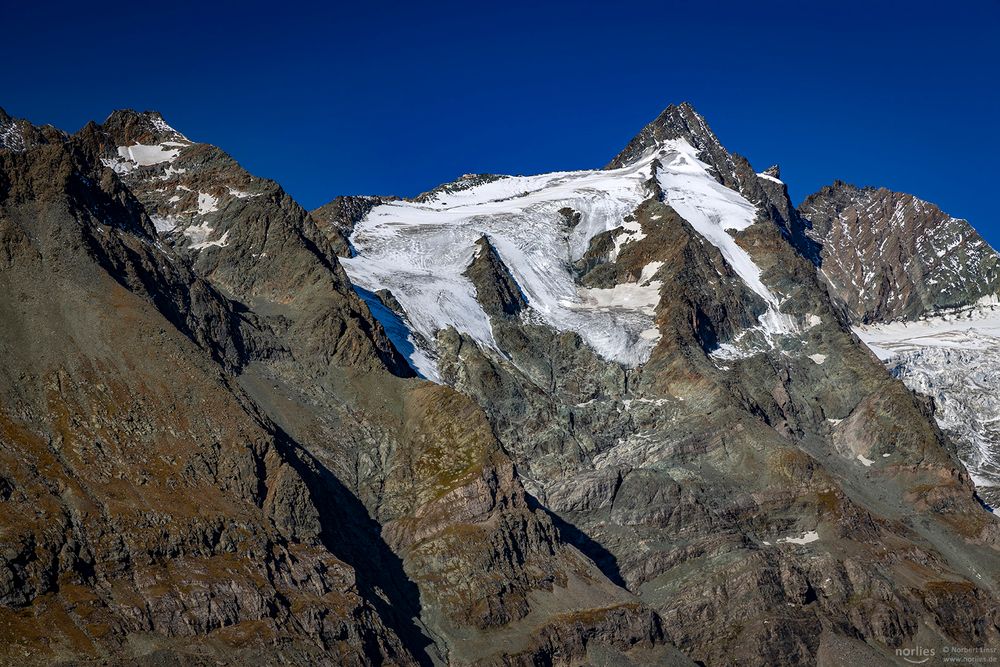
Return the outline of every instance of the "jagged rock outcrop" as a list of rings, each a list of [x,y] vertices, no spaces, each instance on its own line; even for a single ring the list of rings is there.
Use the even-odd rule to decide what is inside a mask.
[[[349,242],[349,238],[354,229],[354,225],[366,215],[373,207],[391,200],[392,198],[369,196],[340,196],[328,203],[310,212],[310,216],[314,219],[319,228],[327,233],[338,256],[343,257],[350,257],[352,253]]]
[[[815,243],[807,233],[808,222],[802,219],[788,199],[786,186],[779,179],[780,172],[774,165],[759,175],[753,170],[748,160],[741,155],[727,151],[702,116],[687,102],[676,105],[670,105],[655,119],[641,130],[617,156],[604,169],[619,168],[635,161],[658,144],[667,140],[685,139],[698,151],[699,158],[709,166],[720,183],[738,192],[757,206],[762,215],[780,227],[800,253],[814,261],[817,250]]]
[[[893,192],[884,188],[860,188],[839,181],[806,198],[798,209],[812,224],[811,236],[822,245],[822,272],[835,299],[844,305],[854,322],[859,324],[915,318],[939,310],[968,306],[983,297],[996,297],[1000,292],[1000,257],[967,222],[948,215],[935,206],[911,195]]]
[[[58,143],[65,140],[66,134],[50,125],[36,126],[26,120],[11,117],[4,109],[0,108],[0,150],[5,150],[18,152],[23,151],[35,146],[50,143]]]
[[[514,317],[527,307],[527,301],[512,275],[487,237],[483,235],[476,243],[476,254],[465,273],[476,289],[477,299],[491,317]]]

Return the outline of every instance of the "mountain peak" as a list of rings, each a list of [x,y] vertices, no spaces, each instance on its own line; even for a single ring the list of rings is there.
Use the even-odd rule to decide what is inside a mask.
[[[886,322],[901,319],[915,319],[938,311],[971,306],[984,297],[991,297],[1000,291],[1000,257],[967,221],[953,217],[934,205],[911,195],[873,187],[860,187],[838,180],[804,200],[798,210],[811,224],[810,235],[822,245],[823,275],[835,299],[845,304],[852,320],[859,323]]]
[[[26,150],[37,145],[65,140],[65,134],[50,125],[36,126],[27,120],[10,116],[4,109],[0,107],[0,150],[10,150],[18,152]]]
[[[166,123],[161,113],[156,111],[147,111],[139,112],[132,109],[121,109],[113,111],[103,123],[103,129],[123,145],[136,144],[156,144],[165,141],[189,141],[185,136]]]
[[[651,149],[665,141],[684,139],[700,152],[714,152],[722,149],[720,142],[702,117],[689,102],[682,102],[676,105],[670,104],[652,121],[643,128],[605,168],[610,169],[619,168],[634,162]]]

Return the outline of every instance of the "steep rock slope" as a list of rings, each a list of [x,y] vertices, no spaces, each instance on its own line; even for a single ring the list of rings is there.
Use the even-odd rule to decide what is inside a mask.
[[[386,367],[404,375],[408,369],[351,288],[327,240],[304,211],[276,183],[251,176],[221,150],[211,145],[192,142],[165,123],[158,114],[116,111],[101,125],[89,124],[73,138],[95,160],[114,170],[148,213],[159,237],[185,258],[198,273],[231,298],[253,310],[267,314],[271,331],[297,349],[273,351],[340,365],[361,365],[370,369]]]
[[[24,364],[11,364],[2,407],[21,420],[9,429],[10,465],[4,467],[3,500],[24,508],[38,501],[18,490],[32,485],[58,495],[52,512],[20,526],[3,564],[4,661],[33,662],[94,657],[112,662],[202,660],[249,664],[287,660],[334,664],[525,663],[617,660],[689,665],[689,661],[665,642],[657,613],[614,583],[563,538],[546,512],[525,495],[512,463],[498,446],[480,408],[453,390],[416,381],[348,281],[326,236],[275,184],[253,178],[215,147],[189,141],[153,113],[115,112],[102,126],[91,124],[65,143],[0,154],[4,162],[5,277],[11,285],[1,345]],[[103,511],[81,510],[74,490],[64,491],[59,471],[37,463],[61,452],[62,437],[79,449],[64,475],[86,485],[88,501]],[[40,371],[56,373],[71,401],[31,404],[24,389]],[[52,326],[44,347],[58,372],[34,355],[30,330]],[[43,627],[58,621],[59,636],[47,641]],[[54,312],[36,316],[45,293]],[[112,554],[91,544],[106,535]]]
[[[854,323],[864,323],[911,319],[938,310],[970,305],[979,299],[1000,294],[1000,257],[967,222],[948,215],[935,206],[911,195],[893,192],[884,188],[859,188],[839,181],[810,196],[799,207],[800,213],[812,223],[811,235],[822,245],[822,271],[835,299],[846,307]]]
[[[967,222],[947,215],[937,207],[912,196],[883,189],[857,187],[838,182],[807,198],[800,207],[801,213],[813,223],[811,234],[823,244],[821,273],[836,301],[843,304],[859,335],[897,376],[916,392],[934,398],[936,421],[950,436],[984,500],[995,507],[1000,500],[997,494],[997,462],[1000,458],[1000,439],[993,426],[1000,418],[1000,407],[991,399],[993,383],[1000,372],[1000,347],[996,325],[997,298],[1000,291],[1000,257]]]
[[[146,213],[111,173],[92,168],[75,146],[60,144],[0,155],[0,337],[4,360],[0,388],[0,491],[3,551],[0,557],[0,663],[45,664],[93,658],[121,665],[174,657],[188,661],[223,659],[245,664],[273,661],[278,651],[292,659],[363,664],[375,658],[408,662],[411,654],[359,591],[355,569],[335,554],[346,537],[325,532],[309,487],[319,470],[240,391],[222,365],[239,352],[230,304],[159,245]]]
[[[892,662],[895,648],[922,642],[989,643],[1000,631],[997,606],[997,520],[978,504],[968,475],[933,422],[930,408],[885,371],[854,338],[816,273],[817,251],[774,168],[757,175],[743,159],[729,155],[690,105],[668,108],[603,171],[462,179],[416,199],[377,205],[353,225],[348,274],[379,305],[420,370],[470,395],[482,406],[532,498],[550,511],[556,524],[604,573],[660,612],[665,635],[691,657],[709,664],[811,664],[820,660]]]

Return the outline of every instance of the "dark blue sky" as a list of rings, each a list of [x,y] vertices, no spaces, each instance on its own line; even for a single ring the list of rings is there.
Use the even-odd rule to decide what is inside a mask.
[[[524,173],[601,166],[668,103],[689,100],[703,114],[728,148],[746,155],[759,170],[778,161],[795,202],[836,178],[912,192],[971,222],[1000,247],[1000,218],[996,215],[1000,58],[1000,0],[944,2],[771,2],[552,3],[359,3],[318,9],[289,3],[66,3],[6,3],[0,54],[0,104],[11,114],[74,131],[90,119],[102,120],[113,108],[156,109],[189,138],[219,144],[255,174],[276,179],[308,209],[345,193],[414,194],[466,172]]]

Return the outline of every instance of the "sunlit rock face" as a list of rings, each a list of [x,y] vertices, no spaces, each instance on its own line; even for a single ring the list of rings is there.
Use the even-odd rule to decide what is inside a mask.
[[[934,402],[913,393],[850,332],[851,313],[821,272],[830,250],[791,203],[777,167],[759,172],[725,148],[690,104],[667,108],[603,169],[525,176],[467,175],[414,198],[347,196],[308,214],[273,182],[250,175],[220,149],[182,135],[154,112],[121,111],[73,136],[0,119],[0,508],[0,629],[0,662],[222,663],[229,664],[680,664],[784,665],[891,662],[896,648],[919,641],[977,647],[997,644],[997,524],[952,447],[964,417],[943,403],[965,379],[958,375],[928,379]],[[989,411],[991,404],[966,391],[954,405]],[[986,386],[991,371],[964,355],[961,360]],[[865,339],[902,355],[921,350]]]

